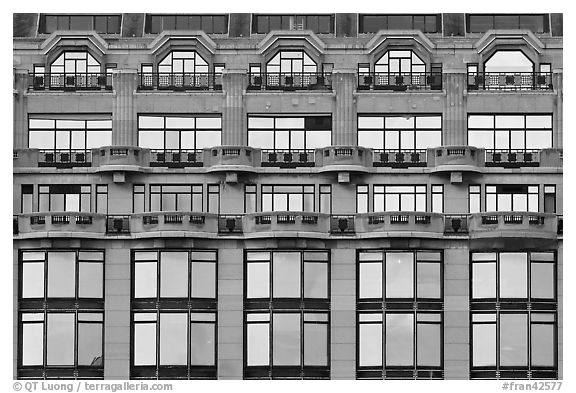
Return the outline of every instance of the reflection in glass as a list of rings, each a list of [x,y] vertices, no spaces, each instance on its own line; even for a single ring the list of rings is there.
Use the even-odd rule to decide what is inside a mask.
[[[307,366],[327,366],[327,332],[328,324],[322,324],[304,323],[304,364]]]
[[[44,298],[44,262],[36,262],[34,263],[28,262],[22,264],[22,298]]]
[[[156,323],[138,323],[134,325],[134,365],[156,365]]]
[[[248,324],[247,329],[247,365],[252,366],[269,365],[269,323],[264,323],[262,324]]]
[[[413,253],[386,253],[386,298],[409,298],[414,296],[413,277]]]
[[[554,294],[555,283],[554,274],[554,265],[551,263],[539,263],[531,262],[531,295],[532,299],[554,299]]]
[[[360,324],[359,331],[359,366],[382,366],[382,326],[381,322],[376,324]]]
[[[386,314],[386,366],[411,366],[414,362],[414,335],[413,314]]]
[[[79,265],[79,297],[84,298],[102,298],[103,294],[103,263],[95,263],[81,262]]]
[[[43,333],[44,323],[26,323],[22,325],[22,366],[32,366],[43,365],[43,359],[44,337]]]
[[[417,294],[418,298],[440,298],[441,294],[440,289],[440,263],[418,263],[417,268]]]
[[[328,267],[326,263],[314,263],[306,262],[304,265],[304,298],[327,298],[328,294],[328,280],[327,269]]]
[[[417,330],[417,358],[418,366],[429,366],[427,367],[441,366],[441,328],[440,324],[428,324],[418,323]]]
[[[187,365],[187,349],[185,344],[187,341],[187,325],[188,315],[184,313],[160,313],[160,365]]]
[[[263,262],[261,263],[251,263],[247,264],[247,298],[265,298],[270,296],[269,279],[269,262]]]
[[[473,345],[472,349],[473,359],[473,367],[490,366],[496,366],[496,324],[475,324],[473,327]]]
[[[553,367],[555,362],[554,345],[554,324],[537,324],[533,323],[531,329],[531,362],[532,366]]]
[[[216,298],[216,264],[209,262],[198,262],[194,261],[192,264],[192,297],[199,298]]]
[[[527,356],[528,352],[527,345],[528,330],[527,321],[527,314],[500,314],[500,366],[527,366]]]
[[[188,296],[188,252],[161,252],[160,287],[160,297],[179,297],[184,298]]]
[[[209,366],[215,364],[215,325],[208,323],[201,323],[193,322],[190,327],[191,365],[204,365]]]
[[[472,298],[496,298],[496,262],[492,263],[474,263],[472,267]]]
[[[382,298],[382,263],[378,262],[379,263],[361,263],[359,266],[359,298]]]
[[[278,313],[273,315],[273,365],[300,365],[300,314],[284,314]]]
[[[75,297],[75,252],[48,252],[48,297]]]
[[[78,323],[78,365],[83,365],[87,366],[94,365],[102,365],[102,323]]]
[[[134,264],[134,290],[136,298],[155,298],[157,295],[157,266],[156,262],[139,262]]]
[[[300,297],[300,253],[294,252],[278,252],[273,254],[273,295],[275,298],[280,297]]]
[[[74,324],[75,315],[72,313],[49,313],[47,319],[47,365],[54,366],[70,366],[74,364],[74,343],[75,339]]]
[[[500,298],[527,298],[527,253],[500,253]]]

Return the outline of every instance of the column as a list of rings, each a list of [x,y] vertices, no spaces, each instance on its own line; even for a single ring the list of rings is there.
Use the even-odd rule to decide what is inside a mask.
[[[115,70],[113,76],[113,87],[116,94],[116,98],[114,106],[113,119],[113,125],[112,144],[116,146],[124,146],[122,145],[135,146],[137,143],[137,120],[136,109],[134,103],[134,92],[136,91],[138,83],[138,75],[136,70]]]
[[[13,148],[28,148],[28,142],[27,107],[27,102],[28,72],[27,70],[14,70],[14,82],[13,99],[14,97],[13,114],[14,127],[13,134]]]
[[[334,112],[333,127],[333,145],[357,145],[357,140],[356,101],[354,94],[357,84],[357,77],[356,70],[334,70],[332,76],[332,85],[336,96],[336,100]]]
[[[225,99],[222,111],[222,128],[223,126],[222,141],[222,145],[247,145],[247,139],[246,119],[243,101],[243,94],[246,89],[248,83],[246,70],[225,70],[222,77],[223,90],[225,94]]]
[[[443,145],[467,145],[467,118],[465,90],[467,85],[466,77],[467,77],[465,70],[449,70],[443,74],[443,85],[446,92],[446,97],[443,114]]]

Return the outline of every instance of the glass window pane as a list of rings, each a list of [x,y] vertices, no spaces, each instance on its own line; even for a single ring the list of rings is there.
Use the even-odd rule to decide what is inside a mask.
[[[328,324],[320,324],[304,323],[304,365],[309,366],[327,366],[328,354],[328,344],[327,340],[328,336],[327,334]]]
[[[413,274],[413,253],[386,253],[386,269],[385,273],[386,279],[386,298],[410,298],[414,297]]]
[[[187,324],[188,318],[187,314],[181,313],[160,313],[160,365],[187,365],[187,349],[185,344],[187,341]]]
[[[201,262],[192,262],[192,297],[207,298],[216,298],[216,264],[209,262],[205,263]]]
[[[414,362],[414,337],[413,314],[386,314],[386,366],[411,366]]]
[[[374,324],[360,324],[359,329],[359,366],[382,366],[382,341],[383,337],[382,332],[382,323],[378,323]]]
[[[382,263],[361,263],[359,266],[359,298],[382,298]]]
[[[418,324],[417,331],[417,366],[424,366],[428,367],[441,366],[441,324]]]
[[[43,359],[44,337],[43,331],[44,323],[26,323],[22,325],[22,366],[43,366]]]
[[[138,323],[134,325],[134,365],[156,365],[156,323]],[[181,343],[177,344],[181,346]]]
[[[300,264],[300,253],[294,252],[290,253],[286,252],[277,252],[273,254],[273,298],[286,297],[299,298],[301,293],[300,288],[300,275],[301,271]]]
[[[554,276],[554,265],[551,263],[537,263],[531,262],[531,297],[538,299],[554,299],[554,294],[555,283]]]
[[[136,298],[156,298],[157,294],[157,266],[156,262],[139,262],[134,264],[134,289]]]
[[[306,149],[312,149],[330,146],[331,144],[331,131],[308,131],[306,134]]]
[[[164,149],[164,131],[140,131],[138,134],[138,146],[146,148],[155,149]]]
[[[494,149],[494,131],[473,130],[475,131],[469,131],[468,136],[468,145],[488,149]]]
[[[75,291],[75,252],[48,252],[48,297],[75,297],[76,292]]]
[[[472,267],[472,298],[496,298],[496,263],[474,263]]]
[[[247,297],[250,298],[269,297],[269,263],[248,263],[247,266]]]
[[[527,298],[527,253],[500,253],[500,298]]]
[[[78,365],[93,366],[102,365],[102,324],[98,323],[78,323]]]
[[[487,128],[491,129],[494,128],[494,116],[476,115],[472,115],[468,117],[468,127],[471,128]]]
[[[548,130],[527,130],[526,133],[526,149],[537,149],[552,148],[552,131]]]
[[[22,298],[44,298],[44,262],[32,263],[28,262],[22,264]]]
[[[473,327],[473,340],[472,353],[473,357],[472,366],[476,367],[489,366],[496,366],[496,324],[475,324]]]
[[[273,365],[300,365],[300,314],[281,314],[277,313],[273,315]]]
[[[531,339],[531,362],[532,366],[539,366],[550,367],[554,366],[555,360],[554,329],[554,325],[550,324],[532,324]]]
[[[384,127],[384,118],[382,117],[364,116],[359,116],[358,119],[358,128],[368,128],[383,129]]]
[[[86,141],[86,148],[89,149],[94,148],[98,148],[104,146],[108,146],[112,145],[112,131],[93,131],[91,132],[87,132]]]
[[[53,131],[29,131],[29,148],[48,149],[55,149],[54,133]]]
[[[528,335],[527,314],[500,314],[500,366],[527,366],[527,339]]]
[[[269,365],[270,361],[269,360],[269,323],[263,324],[248,324],[247,329],[247,366]]]
[[[209,366],[215,364],[215,325],[208,323],[191,323],[191,339],[190,343],[191,359],[191,365],[204,365]]]
[[[72,313],[49,313],[47,319],[47,344],[46,348],[47,354],[47,365],[54,366],[69,366],[74,365],[74,344],[75,340],[74,323],[75,315]]]
[[[328,298],[328,265],[325,263],[310,263],[308,262],[304,264],[304,298]]]
[[[221,145],[221,131],[198,131],[196,134],[196,149],[200,149],[213,147]]]
[[[160,279],[160,297],[188,297],[188,252],[161,252]]]
[[[265,149],[274,149],[274,135],[273,131],[248,131],[248,145],[252,147],[260,148]]]
[[[440,298],[440,287],[441,283],[440,274],[440,263],[419,263],[417,266],[417,296],[420,298]]]
[[[358,131],[358,145],[370,148],[377,149],[384,149],[384,140],[382,131]]]
[[[91,263],[83,262],[79,264],[79,297],[84,298],[102,298],[103,294],[103,263]]]

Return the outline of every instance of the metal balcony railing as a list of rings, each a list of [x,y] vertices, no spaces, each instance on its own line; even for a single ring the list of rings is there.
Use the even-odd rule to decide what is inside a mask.
[[[535,167],[539,166],[540,156],[540,150],[505,150],[501,149],[499,150],[486,150],[485,166],[514,167]]]
[[[341,216],[335,215],[331,216],[330,223],[330,233],[335,234],[355,234],[355,215]]]
[[[52,150],[39,150],[38,165],[40,167],[56,167],[60,168],[79,167],[87,167],[91,166],[92,158],[92,154],[91,150],[82,150],[60,149],[56,149]]]
[[[468,234],[468,215],[444,215],[444,235],[451,235]]]
[[[203,167],[203,150],[150,150],[150,166],[157,167]]]
[[[468,73],[468,90],[489,90],[512,91],[541,90],[553,90],[552,73],[528,73],[518,72],[516,73]]]
[[[222,90],[222,73],[138,73],[138,90],[168,90],[175,91],[198,90],[202,91],[215,90]]]
[[[266,167],[279,167],[284,168],[307,167],[315,167],[315,150],[262,150],[261,166]]]
[[[427,150],[389,150],[373,149],[373,165],[376,167],[423,167],[427,166]]]
[[[28,87],[32,90],[64,90],[68,91],[83,90],[112,90],[112,73],[29,73],[29,78]]]
[[[126,234],[130,233],[130,215],[108,215],[106,222],[106,234]]]
[[[442,90],[442,75],[440,72],[410,73],[374,73],[358,72],[358,90],[385,90],[396,91],[419,90]]]
[[[243,233],[242,215],[220,215],[218,218],[218,233],[223,234],[239,234]]]
[[[248,90],[283,90],[287,91],[294,90],[332,90],[332,73],[318,73],[290,72],[288,73],[250,73]]]

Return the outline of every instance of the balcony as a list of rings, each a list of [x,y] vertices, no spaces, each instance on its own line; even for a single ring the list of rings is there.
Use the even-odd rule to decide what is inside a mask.
[[[281,90],[285,91],[308,90],[332,90],[332,73],[312,73],[294,72],[292,73],[253,73],[249,74],[249,82],[248,91],[263,90]]]
[[[44,213],[30,213],[20,214],[17,218],[17,228],[20,234],[58,232],[66,232],[65,236],[70,236],[70,233],[79,233],[104,234],[106,227],[106,215],[97,213],[75,212],[46,212]]]
[[[245,215],[243,228],[245,233],[263,233],[278,232],[278,235],[285,236],[296,236],[301,237],[307,233],[324,234],[328,234],[330,223],[330,215],[321,213],[291,212],[265,212],[261,213],[253,213]]]
[[[150,150],[150,167],[157,167],[181,168],[185,167],[203,167],[203,150]]]
[[[58,91],[91,91],[112,90],[112,73],[45,73],[41,74],[35,73],[29,73],[28,82],[28,89],[32,91],[43,91],[47,90]]]
[[[60,149],[56,149],[52,150],[38,150],[38,166],[41,167],[67,168],[78,167],[90,167],[92,164],[92,151],[88,149],[82,150]]]
[[[216,234],[218,227],[218,215],[210,213],[180,212],[149,212],[143,213],[133,214],[131,218],[131,233],[142,233],[161,232],[164,237],[169,231],[171,236],[178,232],[182,237],[186,233],[211,233]]]
[[[371,150],[367,148],[356,146],[331,146],[325,148],[317,149],[316,154],[316,166],[320,167],[320,172],[339,171],[344,171],[367,172],[368,168],[372,166],[371,157]]]
[[[468,172],[479,172],[481,167],[484,167],[484,149],[479,149],[472,146],[441,146],[443,147],[433,148],[428,156],[430,163],[433,167],[433,172],[467,171]]]
[[[405,211],[401,212],[381,212],[356,214],[356,233],[375,234],[380,237],[384,233],[388,236],[398,236],[402,237],[407,236],[440,237],[444,232],[444,221],[443,214],[438,213],[418,212]]]
[[[453,235],[457,236],[458,235],[468,235],[469,229],[468,231],[468,227],[469,215],[454,215],[444,214],[444,234],[448,236]]]
[[[179,91],[217,91],[222,90],[222,73],[138,73],[138,90]]]
[[[353,235],[356,233],[355,226],[355,215],[334,215],[330,217],[330,233],[334,235]]]
[[[387,150],[375,149],[373,152],[373,167],[380,167],[405,168],[412,167],[427,167],[427,150]]]
[[[523,239],[556,239],[558,230],[558,219],[556,215],[551,213],[521,212],[491,212],[471,214],[469,220],[469,227],[470,239],[494,238]]]
[[[553,90],[552,77],[552,73],[525,73],[520,72],[516,73],[468,73],[468,78],[467,87],[469,91],[474,90],[511,91],[549,90]]]
[[[146,167],[150,166],[150,154],[148,149],[132,146],[106,146],[94,150],[93,161],[93,166],[98,167],[97,172],[115,171],[140,171],[142,167]]]
[[[358,91],[375,90],[400,91],[442,90],[442,74],[438,72],[430,73],[372,73],[358,72]]]
[[[111,235],[115,235],[130,234],[130,215],[107,215],[106,218],[106,234]]]
[[[221,234],[237,235],[243,233],[242,215],[219,215],[218,218],[218,233]]]
[[[522,167],[538,167],[540,160],[540,150],[486,150],[485,157],[485,167],[492,167],[519,168]]]
[[[261,150],[261,167],[268,167],[291,168],[304,167],[315,167],[315,154],[314,150]]]
[[[259,167],[260,150],[251,147],[241,146],[219,146],[208,149],[204,151],[204,165],[209,167],[209,171],[232,171],[255,172],[255,167]]]

